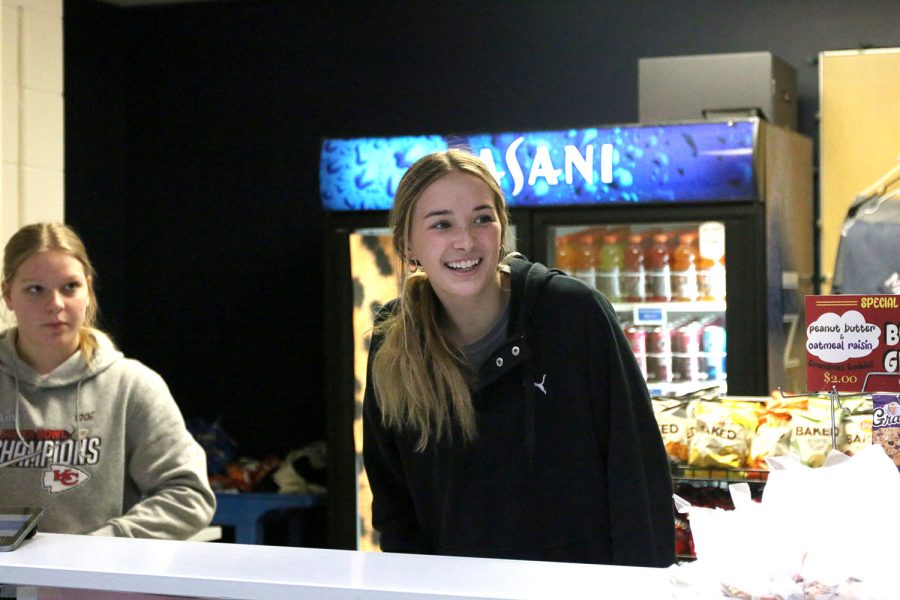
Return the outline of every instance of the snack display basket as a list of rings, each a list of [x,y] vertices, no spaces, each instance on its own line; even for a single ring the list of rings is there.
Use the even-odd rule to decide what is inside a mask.
[[[841,401],[841,393],[834,387],[827,393],[831,404],[831,428],[832,450],[839,450],[837,443],[837,424],[835,415],[839,412],[846,414],[849,412],[843,405]],[[896,376],[896,373],[884,372],[869,372],[866,376],[863,382],[862,389],[858,392],[850,392],[842,394],[846,397],[853,396],[858,396],[861,394],[871,394],[872,390],[867,389],[871,378],[886,376]],[[780,387],[777,392],[784,398],[820,397],[821,392],[809,392],[802,394],[785,394]]]

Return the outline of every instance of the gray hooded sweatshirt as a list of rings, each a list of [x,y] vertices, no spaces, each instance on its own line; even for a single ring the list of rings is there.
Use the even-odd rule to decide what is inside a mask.
[[[209,524],[215,509],[215,499],[208,482],[204,451],[187,430],[182,416],[162,377],[138,361],[126,358],[102,332],[94,332],[99,346],[89,366],[79,351],[44,377],[19,358],[15,348],[16,327],[0,332],[0,506],[42,506],[46,511],[39,525],[41,531],[131,537],[186,539]]]

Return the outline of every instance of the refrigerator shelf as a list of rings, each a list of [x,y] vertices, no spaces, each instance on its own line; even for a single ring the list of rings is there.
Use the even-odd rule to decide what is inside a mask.
[[[672,466],[672,479],[684,481],[721,482],[721,481],[734,482],[765,483],[768,476],[768,470],[762,469],[733,468],[719,467],[713,468],[709,467]]]
[[[674,302],[645,302],[625,303],[621,302],[613,303],[614,310],[619,313],[632,313],[636,309],[652,309],[661,310],[671,313],[724,313],[726,310],[726,301]]]
[[[648,382],[647,386],[651,396],[663,398],[682,397],[691,395],[701,390],[705,390],[715,386],[719,386],[719,394],[724,395],[727,391],[727,380],[719,380],[717,381],[696,381],[674,382]]]

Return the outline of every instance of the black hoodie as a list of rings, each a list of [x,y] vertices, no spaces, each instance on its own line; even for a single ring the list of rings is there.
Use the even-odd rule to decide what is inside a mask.
[[[466,444],[457,430],[452,439],[430,440],[424,451],[416,452],[418,432],[387,430],[384,425],[369,374],[364,402],[364,460],[373,494],[373,525],[381,533],[381,549],[398,552],[663,567],[675,562],[671,479],[665,449],[654,417],[647,388],[610,304],[600,293],[555,270],[516,257],[510,261],[512,289],[508,336],[482,366],[473,398],[477,416],[477,439]],[[375,339],[372,356],[379,346]]]

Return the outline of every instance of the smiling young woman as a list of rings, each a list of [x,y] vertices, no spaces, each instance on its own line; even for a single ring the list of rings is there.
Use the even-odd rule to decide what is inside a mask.
[[[391,214],[393,246],[402,263],[401,295],[380,310],[372,340],[363,410],[364,460],[373,494],[373,523],[385,551],[666,567],[674,562],[674,528],[668,460],[653,414],[646,385],[611,305],[600,293],[577,280],[504,250],[509,221],[503,192],[487,167],[471,153],[454,149],[427,155],[411,166],[399,183]]]
[[[142,537],[187,538],[209,524],[216,501],[207,481],[205,453],[187,430],[177,406],[162,378],[138,361],[126,358],[96,325],[97,303],[93,285],[95,274],[80,238],[69,227],[59,224],[35,224],[22,227],[7,243],[4,255],[2,291],[6,306],[15,315],[16,325],[0,332],[0,458],[0,487],[5,504],[44,507],[41,529],[49,532]]]

